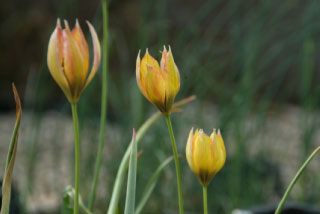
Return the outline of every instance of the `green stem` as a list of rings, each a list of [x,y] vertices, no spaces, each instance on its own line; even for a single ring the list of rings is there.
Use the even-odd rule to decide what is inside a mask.
[[[100,128],[99,143],[98,154],[96,159],[94,175],[93,181],[90,194],[88,209],[92,212],[93,210],[96,194],[96,190],[101,166],[103,149],[104,145],[105,129],[107,110],[107,79],[108,57],[108,13],[107,2],[106,0],[102,0],[103,27],[103,63],[102,78],[102,82],[101,107]]]
[[[207,186],[203,186],[203,202],[204,214],[208,214],[207,201]]]
[[[314,157],[317,153],[319,150],[320,152],[320,146],[313,151],[313,152],[303,164],[296,174],[295,176],[288,187],[279,204],[275,212],[275,214],[280,214],[281,211],[292,189],[299,178],[305,169],[306,167]]]
[[[78,119],[77,106],[76,102],[71,104],[72,108],[73,122],[74,127],[74,131],[75,149],[75,188],[74,207],[74,214],[78,214],[79,195],[79,178],[80,160],[80,154],[79,135],[79,126]]]
[[[166,115],[166,120],[170,136],[172,145],[172,148],[174,156],[175,164],[176,168],[176,172],[178,189],[179,208],[180,214],[183,214],[183,201],[182,194],[181,179],[180,168],[179,163],[178,154],[176,146],[175,139],[173,131],[171,122],[170,115]]]

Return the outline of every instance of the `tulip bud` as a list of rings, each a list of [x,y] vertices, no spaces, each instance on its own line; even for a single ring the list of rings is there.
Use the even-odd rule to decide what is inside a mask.
[[[88,46],[78,21],[71,32],[67,21],[64,21],[65,29],[61,28],[60,20],[58,18],[56,27],[49,40],[47,61],[50,72],[53,78],[62,90],[70,103],[77,103],[81,94],[93,78],[99,66],[101,55],[100,44],[96,33],[92,25],[87,21],[93,42],[93,49],[94,55],[93,63],[90,74],[88,76],[89,60],[89,55]]]
[[[136,63],[136,77],[139,88],[143,95],[163,113],[166,114],[170,114],[170,113],[175,97],[179,90],[180,86],[180,77],[178,69],[174,61],[170,46],[168,52],[165,47],[164,47],[160,64],[149,54],[148,49],[141,61],[140,59],[140,52],[139,52]]]
[[[196,175],[200,181],[203,186],[207,186],[210,182],[213,177],[221,170],[224,165],[226,158],[226,153],[224,143],[219,129],[217,133],[215,129],[214,129],[210,137],[205,134],[202,129],[196,129],[195,133],[193,133],[193,127],[189,134],[186,149],[186,155],[188,163],[191,169]]]

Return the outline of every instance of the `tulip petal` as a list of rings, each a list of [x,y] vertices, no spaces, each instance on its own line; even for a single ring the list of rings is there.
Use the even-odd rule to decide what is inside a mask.
[[[199,173],[203,172],[207,172],[207,173],[211,172],[214,164],[213,159],[212,150],[210,149],[211,145],[211,140],[208,136],[204,134],[202,130],[200,130],[197,138],[194,145],[193,162],[194,165],[196,169]]]
[[[78,101],[81,88],[82,84],[83,72],[84,74],[83,58],[78,47],[77,46],[73,38],[67,21],[65,21],[65,28],[62,33],[63,37],[63,51],[64,59],[63,57],[64,68],[64,72],[70,86],[70,90],[73,98],[72,102],[76,102]]]
[[[146,83],[149,81],[147,77],[148,73],[148,66],[151,67],[153,67],[153,70],[157,72],[160,72],[160,67],[157,61],[149,54],[148,49],[146,49],[146,52],[144,56],[141,61],[140,66],[140,75],[141,85],[145,90],[147,93],[146,87]]]
[[[82,56],[83,62],[83,69],[82,80],[81,84],[84,84],[84,82],[87,76],[89,64],[89,53],[88,46],[83,33],[79,24],[78,19],[76,20],[76,24],[71,33],[75,43],[77,46],[79,50],[79,52]]]
[[[101,57],[101,50],[100,43],[98,37],[94,28],[91,24],[91,23],[87,21],[92,39],[93,43],[93,52],[94,56],[93,63],[90,73],[84,86],[82,89],[83,91],[92,80],[96,73],[100,63]]]
[[[146,90],[144,85],[142,85],[142,81],[141,68],[140,50],[139,51],[136,61],[136,77],[138,86],[143,95],[148,99],[149,99],[147,95]]]
[[[174,61],[170,46],[169,47],[169,51],[167,51],[165,47],[162,53],[161,65],[161,69],[164,74],[165,74],[166,80],[165,79],[166,85],[166,102],[170,109],[174,101],[174,99],[179,90],[180,86],[180,75],[177,67]]]
[[[158,107],[161,112],[165,112],[167,111],[165,101],[165,83],[163,77],[159,71],[160,70],[156,70],[155,67],[154,67],[147,65],[148,72],[147,73],[147,77],[148,81],[146,83],[146,89],[148,96],[152,103]]]
[[[213,153],[215,164],[214,171],[215,173],[219,172],[224,165],[225,163],[226,157],[226,153],[224,143],[219,129],[217,135],[216,133],[214,134],[213,147]]]
[[[71,97],[69,84],[65,75],[63,71],[62,64],[63,60],[62,43],[62,31],[60,23],[60,21],[58,18],[56,28],[52,34],[49,41],[48,50],[47,61],[49,69],[50,72],[53,78],[62,90],[66,96],[69,101],[71,100]]]
[[[187,161],[192,171],[194,171],[194,168],[192,159],[193,147],[194,142],[193,127],[189,133],[189,136],[187,141],[186,150],[186,155]]]
[[[149,54],[148,49],[147,49],[145,54],[140,63],[140,67],[138,77],[138,86],[139,84],[139,80],[141,86],[142,90],[141,90],[145,97],[152,103],[162,112],[166,112],[165,97],[165,85],[164,76],[160,69],[160,67],[157,61]]]

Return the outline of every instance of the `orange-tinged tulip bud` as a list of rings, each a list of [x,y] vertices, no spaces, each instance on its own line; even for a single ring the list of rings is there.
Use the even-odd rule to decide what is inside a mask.
[[[186,155],[188,163],[191,169],[196,175],[199,179],[202,185],[207,186],[210,182],[213,177],[221,170],[224,165],[226,158],[226,153],[224,143],[219,129],[217,133],[215,129],[214,129],[210,137],[204,133],[202,129],[198,130],[198,129],[194,132],[192,127],[189,135],[186,147]]]
[[[180,86],[180,75],[177,67],[174,61],[170,46],[168,50],[164,47],[160,64],[150,55],[147,49],[145,54],[141,61],[140,56],[140,50],[136,62],[136,77],[139,88],[144,96],[153,104],[164,114],[170,114],[171,108],[174,101],[175,97],[179,90]]]
[[[64,21],[65,29],[62,29],[59,18],[56,27],[49,40],[47,61],[50,72],[53,78],[62,90],[70,103],[77,103],[81,94],[94,77],[99,65],[101,57],[101,50],[99,41],[96,33],[92,25],[87,21],[93,42],[93,52],[94,56],[93,63],[90,74],[88,76],[89,60],[89,52],[87,43],[77,19],[75,26],[71,32],[67,21]]]

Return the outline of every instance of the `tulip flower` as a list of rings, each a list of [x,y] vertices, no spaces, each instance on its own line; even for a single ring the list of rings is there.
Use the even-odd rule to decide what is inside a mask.
[[[177,67],[174,61],[170,46],[169,47],[169,51],[164,47],[160,64],[150,55],[147,48],[144,57],[140,61],[140,52],[139,52],[136,63],[136,77],[139,88],[143,95],[163,113],[166,114],[170,114],[170,113],[175,97],[179,90],[180,86],[180,75]]]
[[[199,179],[202,185],[207,186],[211,180],[221,169],[224,165],[226,158],[226,153],[224,143],[220,131],[213,130],[213,131],[210,137],[205,134],[202,129],[196,129],[195,134],[192,127],[189,136],[187,143],[186,150],[186,155],[188,163],[191,169],[196,175]]]
[[[178,155],[173,131],[171,122],[170,115],[175,97],[179,90],[180,86],[180,75],[177,67],[174,61],[170,46],[168,50],[164,47],[160,64],[150,55],[147,49],[145,54],[141,61],[140,56],[140,50],[136,62],[136,77],[139,89],[142,93],[152,104],[156,106],[159,110],[166,118],[167,123],[171,141],[172,145],[176,169],[177,181],[178,196],[179,202],[179,210],[180,214],[183,214],[183,202],[182,195],[181,176]]]
[[[204,133],[202,129],[196,129],[195,134],[192,127],[189,135],[186,147],[186,155],[188,163],[192,171],[195,173],[203,187],[203,202],[204,214],[208,214],[207,201],[207,186],[210,182],[213,177],[221,170],[224,165],[226,158],[226,153],[224,143],[219,129],[217,133],[215,128],[210,136],[210,137]]]
[[[93,78],[99,66],[101,55],[100,44],[96,33],[92,25],[87,21],[93,42],[93,50],[94,54],[92,66],[90,74],[88,76],[89,60],[89,55],[88,46],[78,21],[72,31],[70,29],[67,21],[64,21],[65,29],[61,28],[60,20],[58,18],[56,27],[49,40],[47,61],[50,72],[52,76],[64,93],[71,105],[74,125],[75,151],[75,188],[74,209],[74,214],[78,214],[79,202],[79,188],[80,166],[80,140],[77,107],[77,103],[79,100],[81,94]]]
[[[92,25],[87,21],[93,42],[93,49],[94,57],[90,74],[88,76],[89,60],[89,55],[88,46],[78,21],[71,32],[67,21],[64,21],[65,29],[62,29],[59,18],[56,27],[49,40],[47,61],[50,72],[53,78],[62,90],[70,103],[77,103],[81,94],[94,77],[99,65],[101,56],[100,44],[96,33]]]

